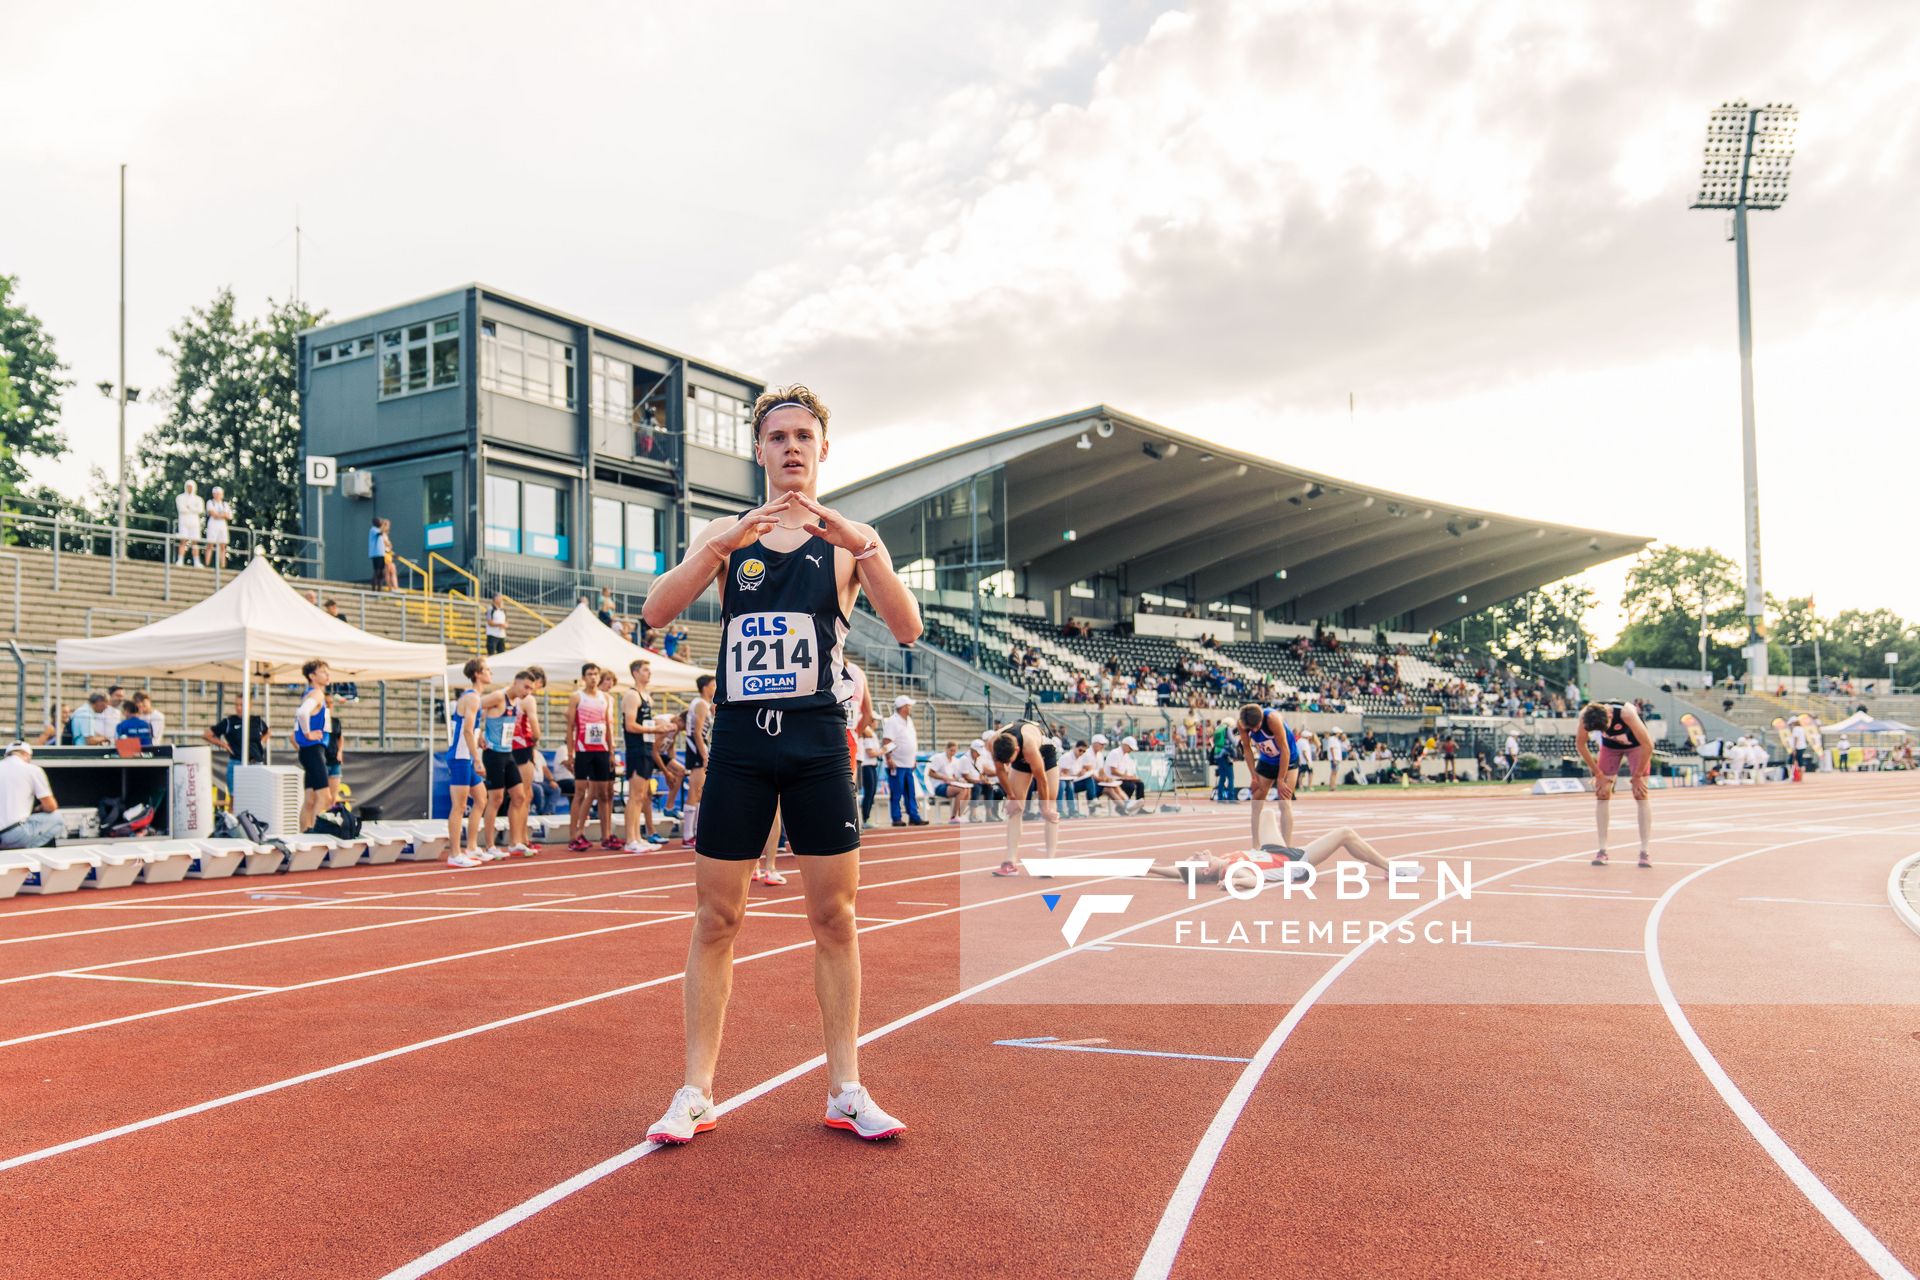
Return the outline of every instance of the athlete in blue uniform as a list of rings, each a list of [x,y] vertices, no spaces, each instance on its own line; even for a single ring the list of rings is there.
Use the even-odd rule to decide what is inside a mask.
[[[303,794],[299,822],[299,830],[304,833],[311,828],[316,814],[321,811],[330,788],[326,757],[326,745],[332,725],[326,690],[330,677],[329,667],[323,660],[313,659],[303,664],[302,672],[309,685],[296,713],[293,737],[303,774]]]
[[[1239,718],[1243,750],[1250,773],[1252,839],[1257,845],[1260,839],[1260,817],[1264,801],[1270,789],[1276,796],[1279,807],[1283,843],[1293,845],[1293,780],[1298,751],[1294,735],[1279,709],[1248,702],[1240,709]]]
[[[662,629],[718,581],[723,627],[706,791],[696,838],[696,908],[685,985],[686,1073],[666,1113],[647,1133],[651,1141],[684,1142],[713,1127],[712,1091],[737,937],[754,868],[779,806],[793,853],[808,861],[803,882],[815,944],[815,984],[823,1019],[830,1090],[825,1123],[870,1139],[895,1136],[906,1127],[876,1106],[859,1081],[857,1051],[860,975],[855,911],[860,821],[852,787],[844,703],[857,692],[845,666],[844,643],[856,597],[863,589],[898,643],[911,645],[922,631],[917,603],[873,530],[818,503],[818,466],[828,455],[828,409],[803,385],[771,389],[756,401],[751,417],[756,461],[765,471],[769,501],[735,518],[715,520],[700,532],[679,565],[653,582],[643,613],[648,626]]]

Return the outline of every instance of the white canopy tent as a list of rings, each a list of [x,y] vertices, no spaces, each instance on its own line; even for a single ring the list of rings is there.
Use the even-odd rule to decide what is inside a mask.
[[[652,668],[651,689],[656,692],[694,693],[698,676],[712,673],[665,656],[622,639],[582,603],[545,632],[523,644],[490,657],[495,684],[505,684],[516,671],[537,665],[547,672],[552,686],[562,687],[577,678],[580,668],[589,662],[616,673],[620,684],[630,684],[630,663],[645,659]],[[464,661],[445,667],[446,678],[457,686],[465,682]]]
[[[446,655],[444,644],[400,642],[367,633],[311,604],[263,558],[257,557],[214,595],[174,615],[133,630],[107,637],[58,640],[56,647],[57,670],[133,676],[242,681],[242,724],[251,716],[251,682],[299,679],[306,660],[323,658],[336,680],[384,680],[444,678]],[[242,730],[243,757],[251,742]]]

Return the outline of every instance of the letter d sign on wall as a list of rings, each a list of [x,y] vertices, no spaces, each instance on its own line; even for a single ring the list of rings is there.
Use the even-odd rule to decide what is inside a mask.
[[[310,486],[331,488],[336,486],[338,475],[336,457],[309,455],[306,459],[306,483]]]

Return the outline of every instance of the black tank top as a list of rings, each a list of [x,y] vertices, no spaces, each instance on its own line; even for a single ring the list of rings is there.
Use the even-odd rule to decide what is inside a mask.
[[[1603,745],[1616,750],[1631,750],[1637,748],[1640,744],[1624,720],[1622,714],[1622,704],[1611,704],[1611,717],[1609,723],[1601,732],[1601,741]]]
[[[833,545],[816,533],[790,553],[772,550],[757,541],[730,554],[721,584],[723,632],[714,699],[715,707],[738,705],[786,711],[835,707],[854,697],[855,685],[846,669],[844,643],[850,625],[840,609]]]

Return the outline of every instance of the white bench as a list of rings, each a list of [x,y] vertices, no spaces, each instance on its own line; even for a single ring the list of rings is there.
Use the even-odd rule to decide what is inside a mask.
[[[346,840],[322,834],[303,833],[278,836],[294,854],[287,868],[289,872],[316,869],[322,866],[337,868],[356,864],[368,846],[364,839]],[[319,859],[310,866],[305,864],[305,857],[317,851]]]
[[[37,868],[37,864],[27,857],[23,851],[11,850],[0,850],[0,900],[15,896],[27,877]]]
[[[394,829],[384,828],[382,824],[363,824],[360,837],[368,846],[362,861],[369,865],[382,865],[396,862],[411,843],[411,835]]]
[[[286,854],[275,846],[254,843],[243,838],[203,838],[182,842],[202,858],[236,858],[234,870],[224,874],[253,875],[265,875],[277,872],[286,860]]]
[[[91,846],[56,846],[19,851],[34,863],[34,868],[19,887],[19,892],[30,894],[56,894],[76,891],[101,864],[100,854]]]
[[[185,840],[160,840],[143,842],[133,847],[133,852],[146,860],[142,880],[146,884],[172,883],[186,878],[200,852],[192,842]]]
[[[205,879],[233,877],[249,854],[257,850],[249,841],[230,839],[203,839],[188,842],[195,848],[195,857],[188,873],[191,877]]]
[[[145,869],[147,860],[142,851],[135,846],[102,845],[70,846],[70,848],[90,848],[100,859],[83,882],[82,888],[99,889],[110,889],[126,887],[134,883]]]
[[[438,860],[446,855],[449,839],[447,827],[444,821],[426,820],[406,823],[384,824],[408,832],[414,849],[412,856],[413,860]]]

